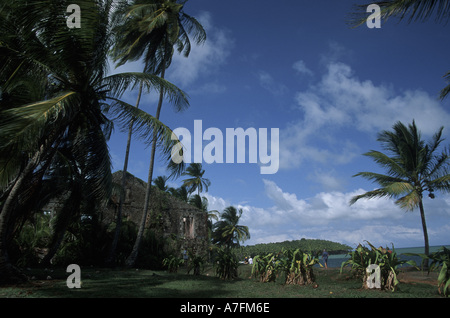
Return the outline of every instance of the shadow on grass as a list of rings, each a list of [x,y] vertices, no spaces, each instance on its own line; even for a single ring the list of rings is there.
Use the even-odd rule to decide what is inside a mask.
[[[112,297],[153,298],[186,298],[234,297],[233,291],[228,289],[231,283],[238,281],[223,281],[218,278],[204,275],[196,276],[184,274],[173,274],[161,271],[139,270],[130,269],[122,270],[81,268],[81,288],[67,288],[66,279],[70,274],[61,269],[52,271],[36,270],[27,274],[32,278],[28,283],[0,288],[0,297],[42,297],[49,298],[53,297],[70,298],[108,298]]]
[[[240,266],[238,279],[224,281],[215,276],[212,268],[199,276],[188,275],[185,271],[173,274],[162,271],[124,269],[81,268],[81,289],[71,289],[66,286],[66,279],[71,274],[62,269],[52,271],[36,270],[26,273],[31,277],[35,277],[26,284],[0,287],[0,298],[6,297],[27,298],[158,298],[291,298],[394,298],[439,297],[436,286],[419,283],[401,283],[398,292],[371,290],[363,290],[361,280],[356,278],[348,271],[340,274],[338,269],[319,269],[315,272],[317,284],[304,286],[294,285],[284,285],[282,276],[274,283],[262,283],[250,277],[251,266]],[[50,275],[52,279],[45,279]]]

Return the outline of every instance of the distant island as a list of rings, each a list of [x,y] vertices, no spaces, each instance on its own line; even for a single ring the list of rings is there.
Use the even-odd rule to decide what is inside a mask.
[[[253,257],[259,254],[273,253],[277,253],[283,249],[300,249],[307,252],[319,252],[324,250],[325,248],[330,255],[341,254],[345,254],[354,249],[347,245],[339,243],[326,240],[316,239],[307,239],[303,238],[299,240],[286,241],[271,243],[264,243],[253,245],[242,246],[238,248],[237,255],[245,257]]]

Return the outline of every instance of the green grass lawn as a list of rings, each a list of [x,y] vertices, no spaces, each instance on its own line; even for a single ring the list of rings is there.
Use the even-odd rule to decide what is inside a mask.
[[[239,270],[239,278],[231,281],[224,281],[214,276],[214,268],[209,268],[200,276],[189,275],[182,269],[176,274],[159,271],[126,269],[118,270],[86,267],[81,269],[81,289],[69,289],[66,284],[66,280],[69,275],[64,269],[55,270],[51,272],[41,269],[28,271],[27,275],[36,277],[26,284],[0,287],[0,297],[31,298],[108,298],[112,297],[177,298],[320,298],[326,297],[347,298],[426,298],[443,297],[438,294],[437,286],[423,283],[400,283],[399,290],[395,292],[372,290],[361,290],[361,280],[355,278],[348,272],[340,274],[338,269],[326,269],[319,268],[315,270],[317,287],[311,286],[283,285],[281,276],[276,282],[268,283],[262,283],[250,277],[251,271],[251,265],[240,265]],[[52,276],[49,281],[46,276]]]

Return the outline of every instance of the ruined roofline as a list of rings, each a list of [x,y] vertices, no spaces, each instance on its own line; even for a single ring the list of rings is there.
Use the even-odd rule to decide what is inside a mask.
[[[191,213],[208,213],[203,211],[202,211],[193,205],[186,202],[174,196],[169,193],[163,191],[156,187],[157,186],[152,185],[152,189],[154,189],[158,190],[160,194],[167,196],[170,200],[176,202],[177,206],[178,205],[184,206],[184,208],[189,209]],[[130,173],[127,170],[127,182],[131,181],[135,181],[141,186],[145,189],[147,186],[147,182],[146,182]],[[122,170],[118,170],[112,174],[113,176],[113,180],[117,178],[119,180],[121,180],[123,172]]]

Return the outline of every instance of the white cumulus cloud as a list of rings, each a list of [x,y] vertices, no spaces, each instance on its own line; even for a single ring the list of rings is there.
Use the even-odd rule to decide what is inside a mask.
[[[315,162],[337,164],[347,163],[367,149],[361,147],[358,143],[356,138],[358,134],[369,134],[373,135],[382,130],[390,129],[398,121],[408,124],[415,120],[417,125],[425,137],[434,134],[441,126],[445,126],[450,120],[450,115],[436,98],[421,90],[409,90],[397,93],[391,85],[377,84],[369,80],[359,80],[349,65],[339,62],[330,62],[327,66],[327,70],[321,80],[304,91],[298,92],[295,98],[299,116],[286,125],[280,132],[280,169],[298,168],[306,160]]]

